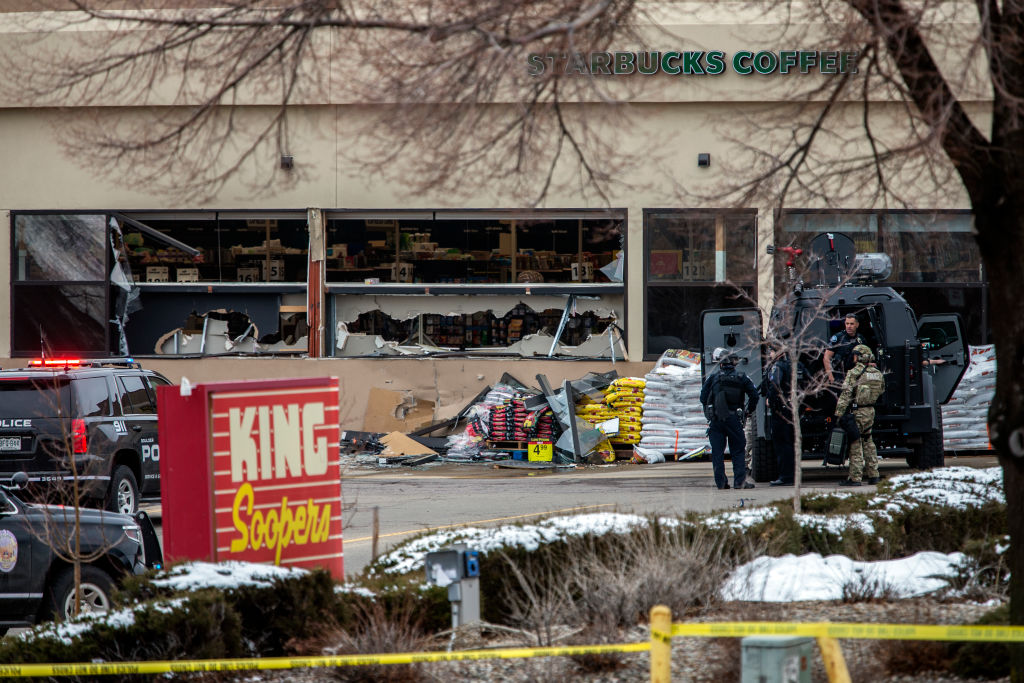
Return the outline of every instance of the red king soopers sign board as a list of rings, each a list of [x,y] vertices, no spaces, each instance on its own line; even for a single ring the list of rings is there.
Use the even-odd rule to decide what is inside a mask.
[[[158,388],[158,402],[164,553],[168,563],[186,559],[213,561],[238,560],[309,568],[326,567],[338,580],[343,579],[341,484],[339,456],[338,378],[300,378],[293,379],[206,383],[193,386],[185,396],[177,385]]]

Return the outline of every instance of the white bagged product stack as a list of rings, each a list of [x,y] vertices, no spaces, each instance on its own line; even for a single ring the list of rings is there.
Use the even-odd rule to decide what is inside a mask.
[[[658,451],[665,455],[685,453],[707,445],[707,424],[699,399],[701,387],[700,368],[700,355],[691,353],[685,357],[680,357],[677,352],[666,352],[659,361],[654,370],[645,376],[646,381],[640,447]]]
[[[945,450],[986,450],[991,448],[987,431],[987,414],[995,391],[996,371],[995,349],[993,345],[970,346],[970,365],[948,404],[942,407],[944,442]]]

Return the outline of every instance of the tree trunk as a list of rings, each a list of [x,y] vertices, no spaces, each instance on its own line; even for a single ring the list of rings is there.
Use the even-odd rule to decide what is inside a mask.
[[[1003,470],[1010,544],[1008,563],[1011,574],[1010,589],[1010,622],[1016,625],[1024,625],[1024,385],[1024,317],[1021,313],[1021,294],[1024,289],[1024,207],[1018,204],[1024,196],[1024,180],[1018,176],[1008,184],[1006,195],[1013,197],[1012,201],[993,202],[990,210],[975,210],[978,239],[990,286],[991,320],[997,363],[997,379],[996,392],[989,413],[990,437]],[[1024,683],[1024,646],[1015,643],[1011,646],[1012,682]]]

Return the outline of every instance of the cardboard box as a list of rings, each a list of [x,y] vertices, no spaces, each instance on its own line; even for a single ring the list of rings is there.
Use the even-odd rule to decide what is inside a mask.
[[[370,432],[408,432],[431,423],[434,416],[434,402],[415,398],[400,392],[387,390],[374,387],[369,390],[362,430]]]
[[[499,244],[498,253],[511,256],[513,253],[513,234],[504,232],[499,234]]]
[[[379,455],[384,456],[403,456],[426,455],[436,455],[436,452],[402,433],[397,431],[394,431],[380,438],[379,442],[386,446]]]

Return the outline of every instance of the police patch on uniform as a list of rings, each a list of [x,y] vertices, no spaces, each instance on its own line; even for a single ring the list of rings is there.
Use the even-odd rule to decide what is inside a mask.
[[[7,573],[13,570],[17,563],[18,555],[18,546],[17,539],[11,531],[5,529],[0,531],[0,571]]]

